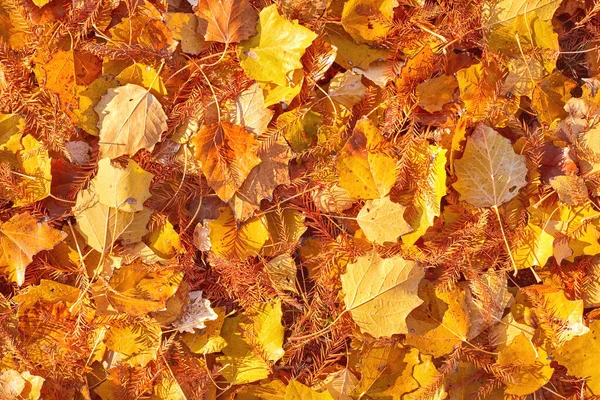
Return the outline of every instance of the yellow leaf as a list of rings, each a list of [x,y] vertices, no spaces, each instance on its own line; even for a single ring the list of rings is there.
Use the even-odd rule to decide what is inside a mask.
[[[287,86],[288,75],[296,69],[303,68],[300,60],[306,49],[318,35],[303,26],[299,25],[297,21],[291,22],[282,17],[278,12],[276,4],[262,9],[259,15],[259,22],[257,26],[258,33],[246,41],[242,42],[239,51],[240,64],[248,76],[259,82],[270,82],[282,86]]]
[[[597,357],[600,352],[600,340],[597,339],[600,335],[600,320],[593,320],[589,326],[589,332],[582,336],[575,337],[555,350],[554,355],[554,359],[567,368],[569,375],[581,378],[586,378],[587,385],[595,394],[600,393],[600,370],[598,367],[599,361]]]
[[[100,312],[101,307],[100,303],[104,297],[112,307],[118,311],[126,313],[132,316],[144,316],[151,312],[164,309],[167,299],[174,295],[183,277],[183,273],[168,269],[155,269],[138,261],[114,271],[108,286],[104,286],[104,294],[96,293],[94,297]]]
[[[186,398],[185,394],[178,383],[177,380],[168,373],[164,373],[158,384],[153,387],[153,393],[149,400],[180,400]]]
[[[391,22],[393,18],[393,9],[398,6],[397,0],[350,0],[344,3],[341,20],[342,25],[357,43],[367,43],[371,44],[385,37],[391,27]]]
[[[352,400],[351,394],[357,386],[359,382],[358,379],[348,368],[344,368],[336,373],[329,374],[324,380],[325,387],[332,396],[337,400]]]
[[[100,157],[113,159],[123,155],[134,155],[141,149],[152,151],[156,143],[160,140],[160,136],[167,128],[167,117],[160,103],[148,90],[134,84],[127,84],[110,90],[102,98],[95,108],[99,116],[98,127],[100,131]]]
[[[22,292],[13,298],[14,301],[19,304],[18,315],[25,313],[28,309],[33,307],[36,303],[40,301],[51,304],[59,302],[64,302],[68,304],[73,304],[79,299],[81,292],[78,288],[53,281],[45,279],[42,279],[39,285],[29,286]]]
[[[399,256],[383,259],[375,252],[359,257],[356,262],[348,265],[346,273],[341,276],[342,286],[344,293],[344,301],[354,320],[358,324],[362,331],[370,334],[375,337],[387,337],[400,333],[407,333],[406,316],[415,308],[423,302],[417,295],[417,288],[424,275],[424,270],[420,265],[413,261],[406,260]]]
[[[353,134],[339,154],[337,162],[337,167],[339,174],[339,186],[347,190],[352,198],[374,199],[386,196],[397,179],[396,161],[393,157],[378,149],[379,145],[385,140],[372,121],[365,117],[356,124]]]
[[[420,196],[413,202],[416,209],[416,215],[409,216],[407,221],[414,231],[407,233],[402,236],[403,243],[407,246],[412,246],[434,223],[435,218],[439,216],[441,211],[441,200],[446,194],[446,151],[438,146],[427,146],[427,152],[423,154],[429,163],[428,166],[428,178],[425,183],[426,187],[419,191]]]
[[[465,105],[468,114],[476,121],[483,120],[492,110],[495,98],[497,82],[501,79],[500,73],[494,65],[486,65],[481,63],[473,65],[468,68],[462,69],[456,72],[458,83],[460,90],[460,96]]]
[[[8,369],[0,372],[0,394],[7,399],[38,400],[40,397],[41,388],[45,380],[45,379],[39,376],[33,375],[28,371],[20,373],[13,369]]]
[[[52,180],[51,169],[51,160],[49,156],[47,148],[40,142],[35,139],[32,135],[27,135],[22,138],[23,148],[17,154],[18,170],[22,177],[19,183],[20,192],[24,193],[24,198],[18,197],[14,199],[13,207],[17,207],[27,205],[45,198],[50,194],[50,189]]]
[[[305,218],[302,212],[289,208],[283,208],[265,214],[269,235],[269,239],[265,244],[263,248],[263,253],[267,256],[280,250],[293,248],[307,229],[304,223]]]
[[[520,367],[509,374],[510,379],[506,383],[507,386],[506,393],[519,396],[524,396],[533,393],[547,383],[554,372],[554,368],[550,367],[550,361],[545,350],[540,347],[534,348],[532,344],[522,332],[498,353],[498,364],[508,367]]]
[[[347,71],[341,74],[341,72],[335,75],[330,82],[328,92],[329,96],[337,102],[350,109],[356,104],[360,102],[361,98],[365,95],[367,88],[361,83],[361,75],[355,74],[351,71]]]
[[[460,193],[461,199],[477,207],[499,206],[517,195],[520,189],[526,185],[527,168],[525,162],[525,156],[515,154],[510,141],[488,126],[480,123],[468,140],[463,157],[455,162],[455,173],[458,179],[452,186]]]
[[[442,111],[443,105],[449,103],[453,100],[453,95],[458,86],[457,79],[453,76],[444,75],[436,78],[429,79],[424,82],[419,84],[416,88],[419,106],[428,112],[432,112]]]
[[[0,266],[9,276],[10,280],[20,286],[24,283],[26,267],[32,262],[33,256],[43,250],[49,250],[66,237],[65,233],[53,228],[46,222],[40,221],[32,215],[28,213],[22,213],[14,216],[9,220],[0,225]]]
[[[285,400],[334,400],[331,394],[327,391],[319,393],[315,391],[309,387],[302,384],[294,379],[292,379],[287,386],[285,396]]]
[[[268,303],[262,303],[258,305],[253,313],[249,314],[252,319],[253,325],[253,329],[256,335],[254,340],[261,346],[262,354],[266,360],[274,362],[282,358],[284,354],[283,346],[284,332],[284,328],[281,323],[282,315],[281,300],[277,299]]]
[[[113,166],[109,158],[103,158],[98,163],[98,172],[94,179],[94,186],[101,189],[98,193],[99,202],[106,206],[118,209],[122,211],[131,212],[141,211],[143,208],[143,204],[151,195],[149,189],[151,181],[154,175],[145,171],[133,160],[128,160],[127,167],[121,168]]]
[[[265,264],[265,268],[273,285],[273,287],[281,291],[290,291],[297,294],[296,285],[296,278],[297,268],[294,259],[287,254],[283,254],[276,257]]]
[[[375,343],[364,347],[359,355],[358,371],[362,374],[360,381],[352,393],[352,398],[359,398],[365,395],[375,399],[401,399],[404,394],[411,392],[419,387],[418,383],[413,377],[413,369],[419,362],[419,353],[417,349],[403,346],[392,343]]]
[[[210,220],[207,225],[210,230],[208,236],[212,245],[212,252],[218,257],[224,258],[233,257],[240,259],[258,255],[258,254],[269,237],[266,220],[264,216],[260,218],[252,218],[247,221],[238,228],[232,212],[229,207],[222,207],[220,210],[220,217],[216,220]]]
[[[423,280],[419,288],[419,297],[426,301],[409,314],[406,320],[408,331],[406,338],[406,343],[417,348],[423,353],[438,357],[451,353],[457,345],[466,340],[470,326],[470,316],[468,307],[465,300],[465,291],[457,286],[451,291],[445,292],[427,280]]]
[[[539,81],[535,86],[533,90],[532,101],[532,108],[536,111],[541,122],[544,122],[550,125],[556,120],[565,118],[568,114],[564,108],[566,103],[571,96],[570,91],[577,86],[576,82],[566,77],[561,72],[555,72]]]
[[[522,242],[514,251],[513,256],[518,269],[523,269],[536,266],[543,267],[546,263],[549,257],[553,256],[553,249],[554,237],[544,230],[536,225],[529,223],[524,229]]]
[[[392,202],[388,196],[382,198],[366,201],[356,218],[358,224],[363,231],[368,240],[381,245],[385,242],[396,242],[398,237],[413,230],[409,224],[404,219],[405,206]]]
[[[0,114],[0,151],[4,150],[15,153],[21,148],[20,143],[21,135],[25,126],[25,120],[18,114]],[[13,143],[11,142],[16,139],[19,143]]]
[[[196,354],[210,354],[220,352],[227,344],[225,340],[221,335],[221,331],[225,317],[225,309],[221,307],[216,307],[214,310],[218,317],[216,320],[209,320],[205,322],[206,328],[200,332],[193,332],[195,333],[185,332],[181,338],[182,342],[186,344],[191,351]]]
[[[152,231],[148,239],[149,247],[160,257],[166,259],[174,257],[181,249],[179,235],[175,230],[172,224],[167,220],[160,229]]]
[[[561,175],[554,177],[550,180],[550,184],[558,195],[561,202],[571,205],[581,205],[589,200],[588,190],[584,179],[579,176],[573,175]]]
[[[324,28],[327,36],[326,39],[337,48],[335,62],[347,69],[358,68],[366,71],[370,64],[378,60],[382,61],[387,59],[388,51],[383,49],[373,48],[365,44],[357,44],[348,33],[344,30],[342,26],[331,24],[327,24]]]
[[[247,131],[258,137],[266,131],[269,123],[274,115],[274,111],[266,108],[265,99],[262,88],[256,83],[255,83],[239,94],[234,100],[230,100],[224,107],[224,111],[229,118],[229,122],[235,125],[244,126]]]
[[[144,367],[151,361],[157,359],[157,354],[161,341],[161,329],[159,324],[153,319],[147,318],[133,321],[114,321],[106,331],[105,342],[107,347],[122,356],[122,362],[131,366],[137,366]]]
[[[157,99],[161,99],[167,95],[167,89],[158,71],[150,66],[139,63],[135,63],[125,68],[117,75],[115,79],[118,86],[123,86],[127,84],[134,84],[148,89],[152,95],[154,95]]]
[[[89,246],[102,253],[111,248],[116,239],[121,236],[134,221],[137,213],[130,213],[114,208],[109,207],[100,203],[98,195],[92,183],[88,189],[82,190],[78,193],[76,204],[73,210],[74,215],[77,221],[77,229],[86,239]]]
[[[502,0],[494,5],[494,7],[491,11],[490,23],[494,23],[510,21],[520,16],[522,16],[528,13],[534,13],[540,18],[545,21],[550,21],[559,5],[561,4],[561,0]]]
[[[504,95],[511,93],[516,96],[531,96],[532,90],[536,87],[536,82],[546,75],[546,71],[544,65],[537,59],[529,57],[514,56],[508,63],[508,70],[509,72],[504,81],[501,90],[501,94]]]
[[[247,178],[252,169],[262,162],[257,155],[258,143],[253,135],[246,131],[243,127],[224,122],[211,125],[204,125],[200,131],[191,139],[195,149],[195,158],[202,163],[201,168],[209,184],[223,201],[229,201]]]

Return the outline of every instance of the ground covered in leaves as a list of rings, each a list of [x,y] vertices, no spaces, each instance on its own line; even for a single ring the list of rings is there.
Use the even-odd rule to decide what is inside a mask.
[[[600,396],[600,3],[579,0],[195,0],[0,0],[0,399],[164,399],[373,399],[591,399]]]

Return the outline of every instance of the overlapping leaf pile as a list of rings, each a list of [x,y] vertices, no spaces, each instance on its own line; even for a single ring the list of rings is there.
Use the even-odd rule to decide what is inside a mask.
[[[0,0],[0,399],[386,399],[589,399],[600,395],[600,6],[578,0],[283,0],[273,3],[267,0]]]

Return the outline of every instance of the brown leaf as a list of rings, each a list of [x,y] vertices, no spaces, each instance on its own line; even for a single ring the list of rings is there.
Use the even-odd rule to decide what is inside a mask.
[[[204,37],[206,41],[214,41],[222,43],[230,43],[239,42],[247,39],[256,32],[256,24],[258,16],[256,12],[247,0],[201,0],[198,5],[196,12],[199,17],[209,22]]]

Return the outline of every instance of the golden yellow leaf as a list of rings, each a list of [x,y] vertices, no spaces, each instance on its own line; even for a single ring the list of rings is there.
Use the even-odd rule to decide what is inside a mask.
[[[416,88],[419,106],[429,112],[433,112],[442,111],[443,105],[449,103],[453,100],[453,95],[458,86],[457,79],[453,76],[444,75],[439,77],[433,78],[419,84]]]
[[[522,242],[515,250],[514,248],[513,257],[518,269],[523,269],[536,266],[543,267],[547,261],[553,254],[553,249],[554,237],[544,230],[536,225],[529,223],[524,229]]]
[[[274,111],[266,108],[263,90],[256,82],[247,89],[240,93],[237,97],[226,104],[223,110],[229,118],[229,122],[235,125],[244,126],[247,131],[258,137],[266,131],[269,123],[274,115]]]
[[[477,207],[499,206],[517,195],[520,189],[526,185],[527,168],[525,162],[525,156],[515,154],[510,141],[488,126],[480,123],[468,140],[463,157],[455,162],[455,173],[458,179],[452,186],[460,193],[461,199]]]
[[[309,387],[302,384],[296,380],[292,379],[287,386],[285,396],[285,400],[334,400],[333,396],[327,391],[319,393]]]
[[[234,257],[238,259],[244,259],[248,257],[258,255],[263,246],[269,237],[266,220],[264,216],[257,218],[252,218],[243,223],[239,228],[237,225],[232,210],[228,207],[222,207],[220,210],[220,217],[216,220],[209,220],[207,226],[209,230],[208,237],[212,246],[211,250],[217,257],[226,258]]]
[[[395,158],[377,148],[384,141],[383,137],[372,121],[365,117],[356,124],[353,134],[339,154],[337,162],[337,167],[339,174],[339,186],[347,190],[352,198],[374,199],[386,196],[398,177]]]
[[[205,322],[206,328],[199,332],[189,333],[191,332],[185,332],[182,336],[182,340],[194,354],[210,354],[220,352],[227,344],[225,340],[221,335],[221,331],[225,317],[225,309],[221,307],[215,307],[214,310],[218,317],[216,320],[209,320]]]
[[[398,6],[397,0],[350,0],[344,3],[341,20],[343,27],[352,37],[358,43],[372,43],[385,37],[391,27],[391,22],[393,18],[393,9]]]
[[[505,366],[518,366],[519,368],[509,374],[510,378],[507,383],[506,393],[514,395],[523,396],[533,393],[548,382],[554,371],[550,364],[546,351],[540,347],[534,348],[530,341],[522,332],[498,353],[498,364]]]
[[[43,250],[49,250],[66,237],[65,233],[59,230],[53,228],[46,222],[40,221],[35,217],[28,213],[22,213],[14,216],[9,220],[0,225],[0,268],[8,275],[10,280],[20,286],[24,283],[26,267],[32,262],[33,256]]]
[[[131,366],[136,366],[145,367],[150,361],[155,360],[160,346],[162,333],[160,326],[155,320],[148,318],[144,318],[133,321],[114,321],[106,331],[104,340],[108,349],[112,350],[117,353],[122,357],[122,362]]]
[[[184,53],[196,55],[200,53],[208,47],[208,45],[203,38],[207,23],[194,14],[188,13],[170,13],[165,14],[166,25],[171,31],[173,35],[173,38],[180,41],[181,49]]]
[[[417,295],[417,288],[424,275],[424,270],[417,262],[406,260],[400,256],[383,259],[375,252],[359,257],[357,261],[348,265],[346,273],[341,276],[345,304],[351,315],[362,331],[370,334],[375,337],[387,337],[400,333],[407,333],[406,316],[423,302]]]
[[[152,231],[148,239],[148,246],[160,257],[166,259],[174,257],[181,249],[179,234],[175,230],[172,224],[168,220],[159,229]]]
[[[582,336],[575,337],[556,349],[554,353],[554,359],[559,363],[567,368],[569,375],[575,376],[581,378],[586,378],[586,383],[593,393],[600,393],[600,369],[597,367],[599,362],[597,358],[600,350],[600,340],[597,339],[600,334],[600,320],[593,320],[589,326],[589,332]]]

